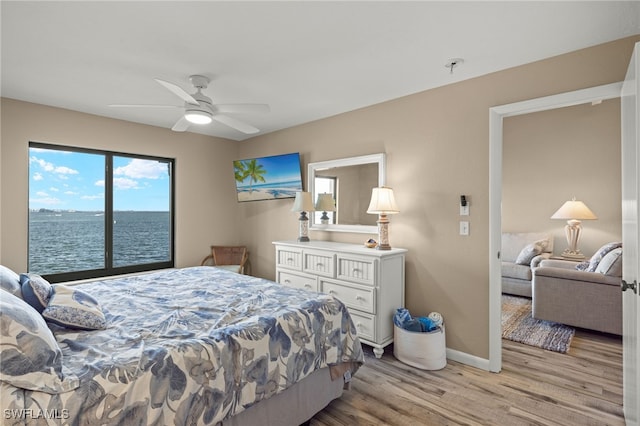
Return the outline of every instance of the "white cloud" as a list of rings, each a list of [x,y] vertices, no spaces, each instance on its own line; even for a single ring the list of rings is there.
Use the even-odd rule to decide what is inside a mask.
[[[43,191],[39,191],[35,194],[39,197],[48,197],[49,195],[49,194]]]
[[[59,192],[59,189],[54,187],[50,187],[49,190],[53,192]]]
[[[157,179],[168,175],[167,163],[161,163],[157,161],[140,159],[133,159],[125,166],[118,167],[114,171],[114,175],[122,175],[136,179]]]
[[[91,200],[102,199],[104,198],[104,194],[98,194],[96,195],[85,195],[81,197],[81,199],[86,200]]]
[[[56,173],[62,175],[67,175],[76,174],[80,173],[76,170],[65,166],[56,166],[52,163],[46,161],[42,159],[32,156],[30,159],[30,163],[34,163],[39,165],[44,171]]]
[[[36,172],[35,174],[34,172],[33,179],[35,181],[40,181],[44,179],[41,173]]]
[[[114,178],[114,188],[119,189],[125,190],[130,189],[135,189],[139,188],[138,183],[137,181],[131,179],[125,178]]]
[[[80,173],[76,170],[65,166],[57,166],[59,167],[55,167],[54,172],[60,174],[66,175],[71,174],[76,174]]]
[[[103,180],[99,180],[95,182],[94,185],[100,187],[104,187],[105,185],[105,181]]]

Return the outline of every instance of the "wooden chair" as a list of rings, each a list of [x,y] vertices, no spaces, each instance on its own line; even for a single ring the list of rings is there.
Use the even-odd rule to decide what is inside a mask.
[[[204,266],[206,265],[219,267],[228,270],[242,274],[244,274],[247,267],[248,257],[248,252],[246,246],[211,246],[211,254],[204,258],[200,265]]]

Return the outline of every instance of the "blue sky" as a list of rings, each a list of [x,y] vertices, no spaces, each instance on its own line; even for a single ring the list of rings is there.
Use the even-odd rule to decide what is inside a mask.
[[[96,154],[30,148],[29,171],[29,209],[45,208],[55,210],[104,211],[105,184],[104,163],[104,156]],[[169,211],[170,180],[166,163],[149,160],[134,159],[125,157],[114,157],[114,210]]]

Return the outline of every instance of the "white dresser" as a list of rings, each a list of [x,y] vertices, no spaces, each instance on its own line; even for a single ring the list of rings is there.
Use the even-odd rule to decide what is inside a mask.
[[[393,316],[397,308],[404,307],[405,265],[405,249],[394,248],[386,251],[367,248],[359,245],[322,241],[299,242],[295,241],[276,241],[276,281],[284,285],[331,294],[341,301],[347,306],[355,324],[361,341],[373,347],[375,356],[381,357],[385,347],[393,341]]]

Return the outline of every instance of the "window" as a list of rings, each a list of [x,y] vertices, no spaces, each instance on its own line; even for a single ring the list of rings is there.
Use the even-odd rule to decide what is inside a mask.
[[[52,282],[89,278],[170,267],[174,267],[173,248],[173,159],[168,159],[57,146],[39,143],[29,143],[29,236],[28,271],[42,275]]]

